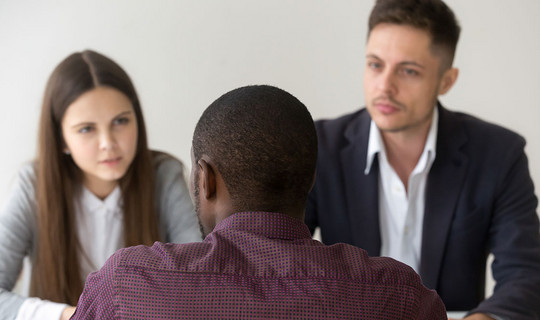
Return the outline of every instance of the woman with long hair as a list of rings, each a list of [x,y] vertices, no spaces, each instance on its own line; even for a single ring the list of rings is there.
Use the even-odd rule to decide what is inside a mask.
[[[184,178],[182,162],[169,155],[149,150],[142,111],[134,86],[125,71],[112,60],[96,52],[88,51],[71,54],[57,66],[48,80],[43,100],[39,129],[37,158],[31,163],[21,168],[14,188],[0,215],[0,319],[67,319],[73,312],[87,275],[100,268],[109,256],[121,247],[143,244],[151,245],[155,240],[180,243],[201,240],[201,234]],[[24,256],[29,256],[31,262],[30,299],[11,292],[20,273]]]

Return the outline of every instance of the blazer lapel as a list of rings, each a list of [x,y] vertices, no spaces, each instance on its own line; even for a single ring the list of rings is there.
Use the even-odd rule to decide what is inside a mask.
[[[366,165],[367,147],[369,139],[369,130],[371,118],[365,109],[356,120],[350,123],[345,132],[345,137],[349,142],[342,150],[340,155],[344,182],[346,186],[346,194],[348,213],[350,223],[351,233],[354,241],[354,245],[362,248],[366,250],[370,256],[378,256],[380,253],[381,242],[380,235],[378,213],[378,163],[375,159],[369,174],[365,176],[364,172]]]
[[[439,124],[437,142],[437,152],[435,161],[429,173],[426,188],[426,196],[423,230],[420,269],[420,274],[424,284],[430,288],[436,288],[438,276],[442,266],[443,257],[451,223],[460,191],[463,184],[468,163],[468,157],[459,149],[466,143],[467,137],[453,114],[439,105]]]

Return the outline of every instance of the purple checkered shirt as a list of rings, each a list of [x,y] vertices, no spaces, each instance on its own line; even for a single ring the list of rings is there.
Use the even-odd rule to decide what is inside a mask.
[[[100,271],[89,275],[73,319],[238,319],[243,318],[276,319],[447,319],[444,305],[436,293],[422,285],[419,277],[410,267],[389,258],[370,258],[364,250],[347,244],[325,245],[312,239],[308,229],[302,221],[278,213],[247,212],[235,214],[223,220],[203,242],[184,244],[155,243],[152,247],[140,246],[120,250],[111,257]]]

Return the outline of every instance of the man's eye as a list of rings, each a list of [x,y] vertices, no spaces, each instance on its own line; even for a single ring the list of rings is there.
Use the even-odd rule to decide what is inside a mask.
[[[417,76],[419,74],[416,70],[412,69],[406,69],[408,68],[404,69],[403,68],[403,73],[409,76]]]
[[[369,61],[368,66],[373,69],[377,69],[381,68],[381,64],[377,62],[370,62]]]

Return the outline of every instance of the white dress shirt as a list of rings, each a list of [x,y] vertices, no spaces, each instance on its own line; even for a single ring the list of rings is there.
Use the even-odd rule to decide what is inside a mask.
[[[122,200],[120,188],[117,186],[110,195],[103,200],[99,199],[90,191],[84,186],[79,199],[75,202],[76,224],[77,232],[82,250],[79,257],[81,268],[81,282],[85,280],[88,274],[98,270],[114,252],[123,247],[123,231]],[[64,309],[67,305],[48,301],[37,298],[29,298],[24,301],[19,310],[16,320],[47,319],[59,319]]]
[[[388,161],[382,137],[380,132],[375,123],[371,121],[368,146],[367,163],[365,170],[366,176],[370,171],[374,158],[378,153],[379,169],[379,215],[381,239],[382,244],[380,255],[391,257],[412,267],[415,271],[419,273],[422,239],[422,234],[427,176],[436,156],[436,143],[438,124],[438,111],[435,106],[431,125],[421,157],[410,175],[406,189],[399,177]]]

